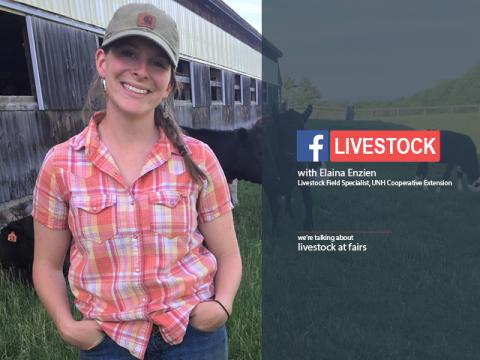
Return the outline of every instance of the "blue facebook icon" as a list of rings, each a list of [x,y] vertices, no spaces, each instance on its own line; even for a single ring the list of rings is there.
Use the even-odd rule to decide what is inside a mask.
[[[329,139],[328,130],[297,130],[297,162],[314,162],[327,161],[329,158]]]

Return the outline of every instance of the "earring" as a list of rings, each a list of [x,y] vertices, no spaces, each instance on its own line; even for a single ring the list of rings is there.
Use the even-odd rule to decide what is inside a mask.
[[[106,91],[107,89],[106,81],[105,78],[101,78],[101,82],[103,87],[103,90]]]

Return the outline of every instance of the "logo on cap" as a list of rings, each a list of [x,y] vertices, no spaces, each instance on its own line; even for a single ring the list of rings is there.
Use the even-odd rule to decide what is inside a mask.
[[[153,30],[155,27],[156,17],[148,13],[140,13],[137,18],[137,26],[141,27],[145,27]]]

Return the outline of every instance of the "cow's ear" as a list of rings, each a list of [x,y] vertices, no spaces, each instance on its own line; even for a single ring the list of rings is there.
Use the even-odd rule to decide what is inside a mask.
[[[246,129],[245,128],[242,128],[238,129],[238,135],[240,143],[245,146],[247,142],[248,137],[248,133]]]
[[[309,118],[311,114],[313,109],[311,104],[309,104],[303,114],[304,120],[306,122],[308,118]]]

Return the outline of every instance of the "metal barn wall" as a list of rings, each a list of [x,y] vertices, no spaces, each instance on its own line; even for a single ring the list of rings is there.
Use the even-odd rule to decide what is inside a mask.
[[[96,73],[94,59],[96,47],[96,36],[92,33],[38,18],[32,17],[33,34],[37,53],[38,66],[41,78],[40,84],[44,102],[45,109],[55,109],[64,110],[81,109],[84,104],[89,85]]]
[[[187,58],[200,59],[208,63],[258,78],[262,78],[262,62],[261,53],[257,51],[215,25],[204,19],[183,6],[172,0],[144,0],[163,9],[176,20],[180,35],[180,54]],[[122,5],[136,1],[118,0],[16,0],[16,2],[29,5],[76,20],[104,28],[116,9]]]

